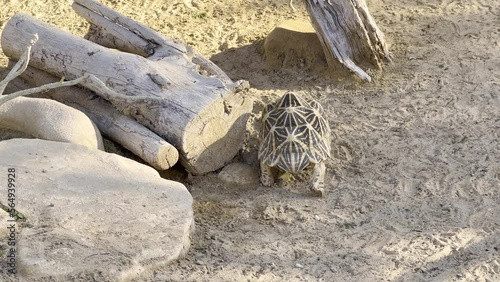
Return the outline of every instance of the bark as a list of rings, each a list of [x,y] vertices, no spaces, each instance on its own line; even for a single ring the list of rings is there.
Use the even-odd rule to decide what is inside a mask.
[[[321,42],[329,65],[334,66],[336,60],[353,72],[362,79],[366,81],[371,81],[371,78],[364,69],[369,68],[381,69],[383,61],[390,61],[391,59],[383,34],[377,26],[373,18],[370,14],[367,6],[364,0],[305,0],[306,7],[311,19],[313,26],[316,31]]]

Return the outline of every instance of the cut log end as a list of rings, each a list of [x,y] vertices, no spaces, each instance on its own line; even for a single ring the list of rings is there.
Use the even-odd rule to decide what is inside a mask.
[[[155,169],[162,170],[168,169],[175,165],[179,159],[179,154],[177,149],[170,144],[166,142],[160,142],[164,144],[159,144],[159,148],[157,151],[157,156],[148,161]]]
[[[181,154],[180,162],[193,174],[200,175],[221,168],[233,159],[240,149],[244,140],[246,129],[246,123],[249,117],[251,111],[252,103],[251,99],[244,99],[238,94],[225,98],[225,102],[221,99],[220,103],[212,104],[211,108],[204,111],[188,125],[189,130],[186,131],[183,138],[185,146],[183,149],[186,154]]]

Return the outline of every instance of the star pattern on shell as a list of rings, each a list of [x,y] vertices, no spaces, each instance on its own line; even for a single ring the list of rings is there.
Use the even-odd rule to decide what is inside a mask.
[[[311,163],[318,163],[330,156],[330,128],[328,122],[324,117],[324,111],[321,105],[317,102],[313,100],[303,98],[292,92],[288,92],[280,99],[274,103],[267,105],[263,113],[261,135],[261,143],[258,154],[258,157],[261,162],[272,167],[278,167],[290,173],[297,173],[301,171]]]

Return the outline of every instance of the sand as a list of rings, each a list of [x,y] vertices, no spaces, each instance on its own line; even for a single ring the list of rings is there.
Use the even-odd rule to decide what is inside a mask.
[[[299,69],[273,70],[266,67],[258,50],[260,41],[280,22],[292,19],[308,19],[303,4],[295,0],[296,14],[290,11],[285,0],[192,0],[193,9],[187,8],[182,1],[138,0],[102,1],[118,11],[171,37],[181,39],[218,64],[232,79],[247,79],[253,88],[248,95],[255,100],[254,112],[248,124],[249,134],[242,152],[235,160],[245,162],[258,169],[256,157],[258,120],[262,106],[290,89],[322,102],[333,130],[332,158],[327,161],[326,198],[313,198],[300,178],[269,189],[261,186],[233,187],[223,184],[214,173],[197,177],[188,177],[181,172],[167,174],[187,184],[195,199],[196,230],[187,257],[165,267],[145,273],[135,281],[500,281],[500,66],[500,1],[472,0],[374,0],[368,1],[368,7],[386,38],[395,61],[380,72],[370,71],[374,81],[368,85],[345,73],[332,79]],[[82,37],[89,26],[70,9],[71,1],[25,1],[5,0],[0,17],[2,26],[15,12],[25,12]],[[6,57],[1,57],[2,66],[6,65]]]

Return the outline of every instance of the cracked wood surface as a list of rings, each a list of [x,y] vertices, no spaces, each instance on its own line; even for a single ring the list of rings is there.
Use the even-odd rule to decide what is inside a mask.
[[[366,71],[367,68],[381,69],[383,61],[390,61],[390,55],[383,34],[377,26],[373,18],[370,14],[367,6],[364,0],[305,0],[306,7],[311,19],[313,26],[317,33],[323,47],[328,63],[331,67],[335,66],[337,61],[353,72],[364,81],[371,81],[371,77]]]

